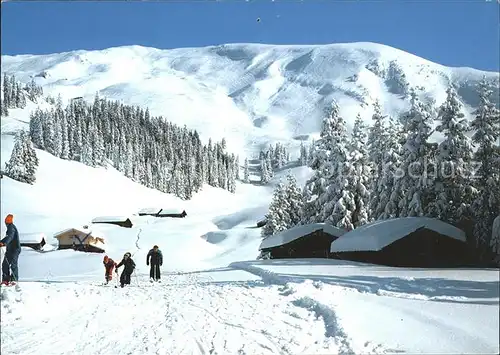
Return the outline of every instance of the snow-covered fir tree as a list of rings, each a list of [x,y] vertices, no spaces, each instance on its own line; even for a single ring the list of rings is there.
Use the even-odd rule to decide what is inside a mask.
[[[331,169],[331,161],[330,163],[333,147],[337,144],[334,137],[335,123],[332,117],[338,116],[338,106],[334,101],[332,105],[325,114],[325,117],[322,122],[322,126],[320,134],[320,139],[314,142],[310,149],[310,157],[307,165],[313,170],[313,174],[306,182],[303,189],[303,197],[304,203],[303,207],[301,224],[308,224],[312,223],[323,222],[323,217],[319,214],[322,208],[321,202],[319,197],[324,195],[328,187],[327,178],[332,174]]]
[[[266,161],[268,173],[271,179],[272,178],[273,178],[275,174],[274,173],[274,168],[272,162],[272,158],[269,154],[266,158]]]
[[[349,161],[353,168],[352,185],[355,204],[355,209],[352,213],[352,220],[355,227],[361,226],[369,221],[370,184],[372,180],[371,175],[371,168],[369,160],[369,153],[367,147],[367,135],[366,131],[367,127],[364,123],[360,115],[358,114],[355,121],[349,146]]]
[[[389,139],[387,132],[387,128],[385,125],[385,116],[382,115],[379,101],[377,100],[374,104],[374,112],[372,116],[373,124],[369,129],[367,144],[369,159],[372,170],[372,178],[370,184],[370,189],[372,192],[370,200],[370,212],[369,219],[372,221],[378,219],[382,213],[381,209],[383,209],[380,194],[385,188],[382,184],[384,168],[384,155],[386,151],[387,140]]]
[[[250,182],[249,175],[249,165],[248,158],[245,158],[244,165],[244,171],[243,182],[248,183]]]
[[[468,123],[464,115],[462,106],[453,87],[448,87],[447,92],[447,98],[438,111],[438,117],[440,123],[435,130],[443,134],[445,139],[439,144],[436,166],[437,166],[436,179],[434,186],[436,199],[429,203],[428,215],[450,222],[458,222],[463,215],[468,213],[473,197],[473,192],[471,172],[471,164],[473,152],[471,141],[467,134],[469,130]]]
[[[239,156],[236,156],[235,165],[235,178],[236,180],[240,180],[240,163]]]
[[[287,183],[285,190],[285,197],[288,204],[287,213],[288,211],[287,229],[300,224],[302,217],[301,215],[303,206],[303,197],[302,192],[300,188],[297,183],[295,176],[289,171],[286,177]]]
[[[328,114],[323,121],[320,141],[310,166],[315,170],[312,178],[306,183],[304,197],[308,199],[304,202],[303,218],[302,223],[323,222],[343,228],[354,229],[352,211],[356,210],[355,198],[353,192],[354,188],[349,190],[348,186],[354,186],[356,181],[354,167],[348,160],[348,139],[345,121],[340,115],[339,108],[336,102],[333,102]]]
[[[372,212],[373,219],[386,219],[400,217],[399,203],[402,198],[403,192],[400,187],[402,169],[400,169],[403,149],[403,143],[405,140],[405,136],[403,133],[403,127],[396,121],[390,119],[388,122],[386,141],[382,162],[383,168],[381,177],[377,182],[377,189],[371,192],[378,195],[378,204]]]
[[[269,170],[270,166],[269,159],[271,158],[265,157],[261,160],[260,168],[261,180],[262,185],[263,184],[267,184],[270,181],[271,177],[271,173]]]
[[[435,152],[432,145],[429,142],[429,138],[432,133],[431,126],[433,119],[427,106],[419,100],[414,90],[411,90],[411,108],[402,118],[404,129],[408,134],[403,148],[403,152],[401,168],[404,174],[397,182],[399,193],[402,197],[399,203],[400,217],[419,216],[425,216],[429,203],[436,197],[433,194],[433,188],[435,173]]]
[[[261,230],[261,234],[264,238],[275,234],[288,229],[290,217],[288,212],[289,208],[289,204],[287,200],[286,191],[286,186],[281,180],[277,185],[274,191],[272,200],[270,204],[268,213],[266,215],[266,223]]]
[[[345,120],[340,115],[339,108],[335,102],[332,108],[331,113],[328,118],[328,125],[329,129],[327,139],[330,148],[330,152],[325,170],[327,173],[325,177],[327,188],[325,192],[317,198],[320,208],[319,214],[321,221],[342,228],[349,230],[354,228],[353,213],[356,208],[355,202],[354,189],[356,178],[353,164],[349,160],[348,144],[349,144]]]
[[[300,148],[299,164],[302,166],[307,166],[308,162],[308,152],[306,146],[305,146],[303,141],[301,141]]]
[[[16,135],[15,139],[15,143],[9,160],[6,164],[5,174],[13,179],[24,183],[33,184],[36,180],[36,172],[39,162],[34,148],[28,134],[23,131],[19,131]]]
[[[474,159],[478,165],[475,176],[474,183],[475,187],[478,191],[477,196],[473,203],[474,219],[474,235],[477,241],[477,245],[484,256],[489,248],[490,250],[493,221],[500,209],[500,149],[497,142],[500,136],[500,111],[491,100],[492,91],[485,78],[479,83],[479,102],[478,109],[474,112],[475,117],[471,123],[471,125],[475,132],[472,137],[473,143],[477,149],[475,153]]]
[[[491,250],[495,256],[495,261],[497,265],[500,265],[500,213],[494,220],[492,226],[492,233],[490,242],[490,246]]]

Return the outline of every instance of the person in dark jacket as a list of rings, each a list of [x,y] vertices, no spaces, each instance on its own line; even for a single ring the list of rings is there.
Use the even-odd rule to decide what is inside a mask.
[[[130,285],[131,281],[131,276],[136,266],[135,262],[132,260],[131,255],[128,251],[127,253],[125,253],[123,258],[121,262],[120,263],[116,265],[116,273],[118,273],[118,268],[122,266],[123,264],[124,268],[124,269],[121,275],[120,276],[120,283],[122,288],[126,284]]]
[[[157,245],[156,245],[148,252],[147,257],[147,261],[146,263],[148,266],[151,265],[150,270],[150,278],[154,281],[159,281],[161,277],[160,274],[160,266],[162,266],[163,260],[162,254],[161,251]]]
[[[113,270],[117,265],[113,260],[106,255],[107,256],[104,256],[103,262],[105,269],[105,279],[107,285],[112,279],[112,276]]]
[[[16,227],[13,223],[13,214],[8,214],[5,219],[5,223],[7,228],[6,236],[0,240],[0,247],[6,246],[6,250],[3,262],[2,263],[2,284],[7,284],[10,282],[19,280],[18,269],[18,259],[21,252],[21,248],[18,231]],[[9,272],[12,271],[12,274]]]

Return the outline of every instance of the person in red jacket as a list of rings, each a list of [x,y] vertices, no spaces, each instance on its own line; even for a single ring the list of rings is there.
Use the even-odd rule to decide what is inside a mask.
[[[105,279],[107,285],[112,279],[112,276],[113,270],[117,265],[113,260],[106,255],[107,256],[104,256],[103,262],[105,269]]]

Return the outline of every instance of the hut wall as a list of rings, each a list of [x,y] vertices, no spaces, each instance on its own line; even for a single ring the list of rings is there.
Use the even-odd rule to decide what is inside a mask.
[[[273,259],[294,258],[329,258],[330,256],[329,250],[332,242],[338,238],[326,233],[322,230],[318,230],[303,236],[289,243],[276,247],[261,250],[264,252],[269,251]]]
[[[108,224],[117,225],[121,227],[127,228],[131,228],[132,226],[132,222],[128,219],[125,221],[104,221],[92,222],[95,224]]]
[[[23,247],[27,247],[31,248],[35,250],[40,250],[42,247],[43,246],[42,243],[21,243],[22,248]]]
[[[470,258],[467,251],[466,243],[457,240],[426,229],[420,229],[376,252],[372,251],[354,252],[336,253],[337,256],[342,259],[390,266],[409,267],[454,267],[470,265]]]

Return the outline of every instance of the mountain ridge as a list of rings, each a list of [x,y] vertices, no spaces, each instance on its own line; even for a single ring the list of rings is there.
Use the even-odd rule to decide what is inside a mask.
[[[409,107],[408,93],[411,87],[416,89],[420,98],[436,106],[444,101],[446,88],[451,83],[456,86],[460,99],[464,104],[466,116],[470,116],[477,103],[476,84],[485,76],[494,90],[494,97],[498,97],[498,73],[466,67],[448,67],[383,44],[368,42],[316,45],[279,45],[248,43],[233,43],[202,47],[163,49],[134,45],[113,47],[101,50],[81,50],[43,55],[2,56],[2,71],[11,74],[26,82],[33,76],[46,93],[55,96],[60,93],[64,101],[80,96],[92,101],[97,91],[103,97],[149,108],[152,115],[161,115],[172,122],[197,129],[203,139],[211,138],[218,140],[225,136],[229,147],[246,156],[255,156],[256,151],[276,142],[284,143],[293,152],[300,144],[300,139],[317,138],[324,109],[333,99],[337,101],[350,129],[358,112],[369,123],[375,101],[379,99],[384,114],[396,117]]]

